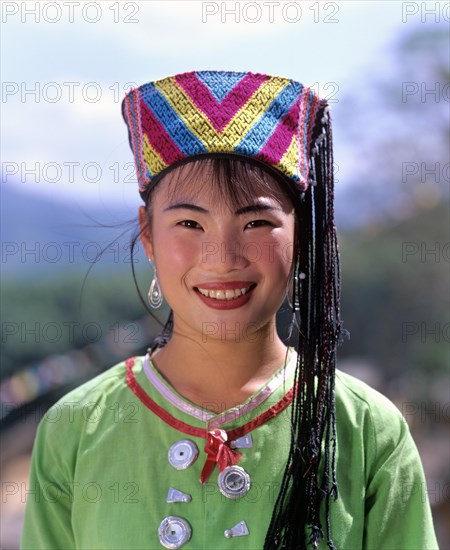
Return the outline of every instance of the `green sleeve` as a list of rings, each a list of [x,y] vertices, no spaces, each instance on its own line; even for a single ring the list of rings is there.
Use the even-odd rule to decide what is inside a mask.
[[[426,480],[417,448],[410,433],[408,425],[397,409],[396,414],[386,415],[382,421],[381,417],[373,419],[374,425],[379,427],[371,443],[376,458],[371,464],[369,481],[366,493],[366,520],[364,536],[364,548],[368,550],[403,550],[434,550],[438,549],[427,491]]]
[[[67,440],[70,436],[71,425],[64,427],[64,418],[59,414],[61,411],[56,404],[50,411],[50,416],[45,415],[39,424],[32,454],[29,487],[26,505],[24,523],[21,539],[20,549],[64,550],[76,548],[75,542],[71,525],[71,510],[73,498],[73,477],[70,472],[70,460],[67,460],[67,449],[71,449]]]

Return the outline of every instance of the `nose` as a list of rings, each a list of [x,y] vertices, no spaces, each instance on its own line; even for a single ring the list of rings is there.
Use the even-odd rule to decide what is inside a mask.
[[[245,250],[244,243],[239,234],[238,231],[230,229],[219,230],[207,240],[203,241],[201,259],[203,270],[225,273],[229,271],[244,269],[249,263],[245,256]]]

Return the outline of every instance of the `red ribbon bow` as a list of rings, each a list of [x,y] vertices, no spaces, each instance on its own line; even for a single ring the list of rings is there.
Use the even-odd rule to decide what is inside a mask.
[[[242,454],[232,449],[229,445],[227,432],[225,430],[215,429],[216,430],[209,431],[207,436],[204,450],[208,455],[204,466],[201,473],[200,480],[203,485],[206,482],[213,470],[216,463],[217,463],[219,470],[222,471],[228,466],[236,464],[240,459]]]

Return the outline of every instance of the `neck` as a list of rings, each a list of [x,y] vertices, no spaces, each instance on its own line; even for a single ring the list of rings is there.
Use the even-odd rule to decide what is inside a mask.
[[[284,363],[288,349],[279,338],[275,328],[275,318],[273,321],[246,338],[212,338],[208,338],[205,343],[200,338],[174,331],[172,338],[162,350],[157,350],[151,358],[154,365],[158,370],[178,392],[195,403],[216,402],[226,406],[233,406],[243,401],[258,390]]]

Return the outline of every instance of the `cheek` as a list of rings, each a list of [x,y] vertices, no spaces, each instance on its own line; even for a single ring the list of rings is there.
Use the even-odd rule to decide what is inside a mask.
[[[264,245],[262,248],[263,252],[261,260],[268,268],[272,268],[278,275],[280,277],[286,277],[289,273],[292,262],[293,254],[293,238],[285,234],[281,234],[265,240]]]
[[[287,224],[287,229],[282,235],[280,243],[281,259],[285,267],[287,266],[288,272],[292,265],[295,254],[294,246],[295,228],[295,218],[292,216]]]
[[[158,278],[162,293],[170,307],[174,309],[179,302],[179,292],[183,290],[185,277],[191,268],[195,260],[198,248],[194,241],[183,238],[175,237],[168,232],[161,231],[154,236],[154,243],[155,255],[157,262],[158,274]]]
[[[188,269],[196,260],[202,245],[193,238],[187,238],[183,236],[171,234],[170,231],[165,232],[161,231],[156,234],[154,239],[156,255],[160,271],[164,271],[164,275],[169,278],[176,275],[179,277],[181,271]]]

